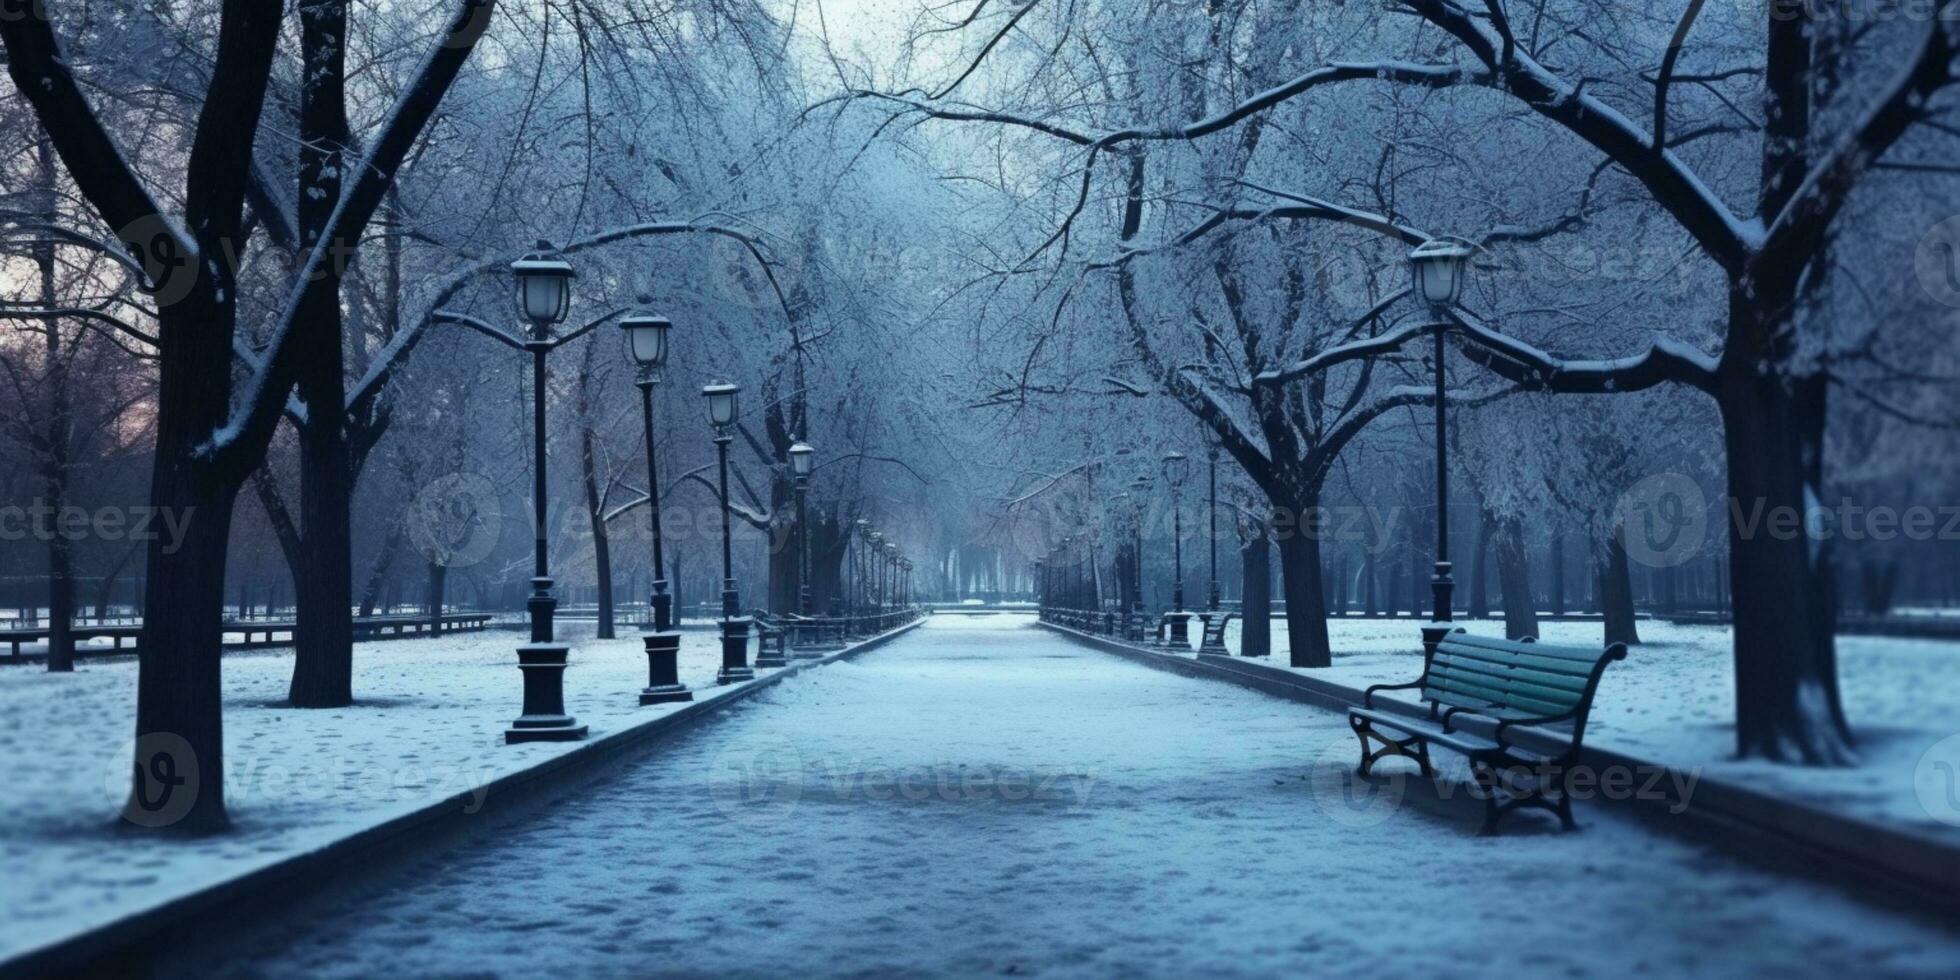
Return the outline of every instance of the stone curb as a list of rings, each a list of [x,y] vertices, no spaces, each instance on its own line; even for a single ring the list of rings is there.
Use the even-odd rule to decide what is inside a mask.
[[[146,974],[152,942],[171,930],[189,931],[205,941],[229,919],[241,921],[324,888],[336,879],[372,870],[378,860],[394,860],[428,846],[442,847],[448,843],[448,833],[487,817],[487,805],[473,814],[466,809],[475,799],[496,800],[501,812],[563,789],[710,716],[807,669],[846,660],[886,644],[923,624],[922,619],[816,659],[800,660],[706,700],[689,702],[640,724],[587,741],[572,750],[339,839],[92,928],[23,951],[0,963],[0,977]],[[620,692],[620,697],[635,697],[637,690]]]
[[[1869,822],[1697,772],[1684,774],[1671,767],[1589,744],[1581,749],[1581,763],[1599,771],[1615,767],[1638,773],[1658,773],[1660,794],[1635,794],[1617,801],[1660,817],[1687,816],[1731,839],[1737,830],[1758,837],[1750,845],[1766,844],[1803,862],[1826,861],[1838,873],[1893,893],[1909,891],[1914,905],[1948,918],[1960,918],[1960,846],[1912,831]],[[1235,684],[1282,698],[1341,712],[1362,702],[1362,689],[1238,657],[1213,655],[1189,656],[1152,650],[1044,622],[1041,627],[1081,643],[1158,669]],[[1409,701],[1380,696],[1376,707],[1421,718],[1424,709]],[[1544,739],[1546,748],[1555,745],[1553,733],[1523,729],[1518,743],[1532,749],[1533,739]],[[1680,799],[1675,789],[1688,774],[1695,777],[1688,800]],[[1470,723],[1459,727],[1488,737],[1491,726]]]

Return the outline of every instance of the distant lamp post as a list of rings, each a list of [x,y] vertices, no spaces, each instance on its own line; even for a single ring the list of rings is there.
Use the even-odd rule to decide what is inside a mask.
[[[1189,463],[1189,458],[1179,451],[1169,451],[1163,457],[1163,466],[1171,492],[1174,523],[1173,531],[1174,551],[1174,574],[1172,610],[1168,615],[1169,629],[1167,639],[1168,646],[1189,647],[1188,624],[1191,614],[1184,610],[1184,585],[1182,575],[1182,547],[1181,494]]]
[[[635,383],[641,394],[643,415],[653,566],[648,628],[643,640],[649,667],[649,685],[640,693],[639,702],[643,705],[693,700],[693,693],[678,679],[677,660],[680,634],[672,628],[672,600],[664,574],[663,536],[653,408],[653,391],[662,381],[661,371],[667,359],[672,322],[666,318],[642,310],[619,321],[629,355],[639,370]]]
[[[1208,527],[1209,557],[1209,579],[1206,602],[1206,610],[1215,613],[1219,610],[1221,601],[1219,586],[1217,544],[1218,535],[1217,520],[1217,485],[1218,465],[1220,453],[1215,443],[1208,452]]]
[[[851,612],[853,617],[862,617],[868,607],[867,571],[865,557],[872,530],[869,520],[861,518],[855,522],[856,536],[852,550],[852,563],[854,583],[854,592]]]
[[[806,620],[814,616],[810,532],[807,499],[809,484],[814,468],[816,450],[806,442],[798,441],[787,450],[793,475],[797,507],[799,587],[798,600],[798,616]],[[793,657],[819,657],[834,645],[819,641],[819,633],[811,624],[805,624],[793,629]]]
[[[1201,617],[1203,626],[1199,653],[1229,656],[1229,650],[1224,644],[1224,631],[1222,626],[1214,632],[1212,628],[1215,620],[1222,616],[1218,569],[1218,528],[1217,521],[1218,503],[1217,488],[1220,449],[1215,440],[1208,450],[1208,521],[1207,526],[1209,557],[1209,577],[1206,600],[1206,610]]]
[[[519,665],[524,677],[524,711],[505,732],[506,743],[578,740],[588,731],[564,710],[563,683],[570,647],[554,641],[555,602],[547,557],[547,495],[545,433],[546,356],[567,338],[553,338],[551,328],[564,320],[569,311],[571,282],[576,273],[548,242],[539,241],[536,251],[512,264],[518,310],[531,326],[527,338],[516,345],[533,354],[534,573],[532,580],[533,591],[527,602],[530,624],[530,643],[519,648]]]
[[[1448,624],[1452,619],[1453,568],[1448,558],[1448,481],[1445,390],[1445,332],[1449,323],[1446,314],[1434,325],[1434,404],[1437,549],[1432,580],[1433,605],[1432,624]],[[1409,256],[1414,293],[1437,314],[1445,314],[1461,295],[1473,249],[1463,242],[1449,239],[1433,239],[1414,249]],[[1439,625],[1425,632],[1426,644],[1432,649],[1448,629]]]
[[[1148,509],[1148,499],[1153,486],[1150,476],[1146,473],[1139,473],[1132,484],[1132,498],[1135,519],[1133,527],[1134,543],[1131,603],[1136,619],[1135,635],[1131,638],[1140,640],[1146,625],[1146,615],[1142,584],[1144,572],[1143,531]]]
[[[814,463],[815,449],[805,442],[799,441],[789,448],[788,453],[793,475],[796,498],[799,547],[799,583],[798,614],[804,617],[812,616],[812,597],[809,579],[810,568],[809,530],[806,501],[808,486]]]
[[[881,615],[884,611],[883,574],[882,570],[885,543],[883,533],[874,529],[869,534],[866,540],[868,562],[867,566],[870,602],[875,615]]]
[[[1041,557],[1035,558],[1033,562],[1037,584],[1037,602],[1038,620],[1047,621],[1049,617],[1049,606],[1047,564],[1046,553]]]
[[[740,615],[740,600],[732,566],[731,521],[729,509],[728,456],[737,409],[738,385],[718,380],[703,387],[702,393],[707,403],[709,420],[714,429],[718,460],[723,580],[721,637],[722,647],[722,664],[717,675],[718,684],[730,684],[754,679],[754,672],[747,662],[748,621]]]

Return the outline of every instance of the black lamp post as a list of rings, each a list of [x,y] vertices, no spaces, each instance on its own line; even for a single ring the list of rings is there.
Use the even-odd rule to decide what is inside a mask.
[[[736,418],[739,386],[722,380],[703,386],[702,393],[707,401],[710,421],[714,428],[718,459],[723,579],[721,636],[722,648],[722,664],[717,675],[718,684],[729,684],[754,679],[754,672],[747,662],[748,620],[740,615],[740,601],[732,566],[731,524],[729,504],[728,455],[732,428]]]
[[[1188,623],[1191,614],[1184,610],[1184,585],[1182,575],[1181,491],[1189,460],[1182,452],[1170,451],[1163,456],[1163,464],[1171,491],[1174,526],[1173,532],[1174,548],[1174,574],[1172,610],[1168,615],[1169,625],[1167,645],[1181,648],[1189,646]]]
[[[872,530],[870,523],[867,519],[860,518],[855,523],[856,535],[852,550],[852,558],[854,582],[854,591],[853,616],[861,618],[867,613],[869,604],[868,577],[868,567],[865,559]]]
[[[807,443],[798,440],[788,451],[792,468],[797,506],[797,516],[799,547],[799,583],[798,614],[806,618],[812,615],[811,603],[809,530],[806,499],[809,481],[813,465],[815,449]]]
[[[1448,481],[1445,382],[1445,333],[1449,323],[1448,309],[1459,298],[1471,249],[1461,242],[1438,238],[1424,243],[1409,254],[1414,291],[1438,316],[1434,329],[1434,399],[1437,554],[1432,581],[1433,604],[1432,621],[1421,629],[1426,652],[1431,656],[1451,629],[1453,581],[1448,553]]]
[[[884,542],[884,533],[873,529],[867,539],[867,561],[868,583],[870,587],[871,607],[873,615],[881,615],[884,611],[883,577],[882,570]]]
[[[1219,456],[1218,447],[1214,444],[1208,451],[1208,477],[1209,481],[1208,502],[1209,579],[1206,606],[1207,611],[1215,613],[1220,609],[1217,544],[1218,535],[1217,522],[1217,475]]]
[[[1134,537],[1132,587],[1130,601],[1135,619],[1135,625],[1132,639],[1140,640],[1147,624],[1142,586],[1144,570],[1143,545],[1143,527],[1147,512],[1148,497],[1152,488],[1152,483],[1148,473],[1139,473],[1132,485],[1134,516],[1132,532]]]
[[[1047,621],[1049,617],[1049,589],[1047,563],[1045,555],[1033,560],[1037,582],[1037,600],[1038,620]]]
[[[1208,519],[1209,577],[1206,601],[1206,610],[1201,617],[1203,627],[1199,654],[1229,656],[1229,650],[1224,644],[1224,628],[1213,631],[1214,620],[1222,616],[1218,573],[1217,478],[1220,450],[1215,442],[1208,450]]]
[[[1436,435],[1435,458],[1437,550],[1432,581],[1433,604],[1432,623],[1447,624],[1452,620],[1453,567],[1448,559],[1448,482],[1445,395],[1445,334],[1448,324],[1447,311],[1459,298],[1472,248],[1459,241],[1436,238],[1416,248],[1409,256],[1414,290],[1420,299],[1440,315],[1434,327],[1434,406]],[[1448,630],[1438,626],[1432,636],[1425,630],[1426,640],[1432,648]]]
[[[1126,542],[1122,538],[1128,520],[1133,510],[1130,495],[1126,490],[1110,495],[1108,512],[1113,525],[1112,546],[1113,570],[1116,580],[1116,603],[1115,635],[1127,638],[1131,633],[1129,598],[1123,586],[1123,580],[1128,577],[1129,568],[1123,558]]]
[[[811,577],[810,527],[807,509],[807,493],[814,466],[815,449],[805,442],[797,441],[788,451],[792,469],[797,506],[799,582],[798,614],[803,620],[814,616]],[[806,624],[794,632],[793,656],[820,657],[825,647],[814,641],[815,631]]]
[[[648,632],[642,637],[649,667],[649,682],[638,698],[642,705],[693,700],[693,693],[678,679],[677,658],[681,635],[673,629],[671,599],[664,573],[663,538],[653,410],[653,392],[661,380],[661,370],[667,357],[672,323],[669,319],[640,311],[621,320],[620,324],[627,341],[628,352],[639,369],[636,382],[642,401],[650,517],[653,571],[649,608]]]
[[[564,710],[563,677],[567,664],[570,646],[554,642],[555,601],[548,565],[545,425],[546,357],[555,347],[579,334],[554,338],[550,329],[565,319],[570,304],[570,284],[576,273],[548,243],[540,241],[536,251],[511,265],[519,309],[531,327],[520,346],[533,356],[534,569],[532,594],[527,602],[530,624],[530,643],[519,648],[519,665],[524,677],[524,711],[505,732],[506,744],[539,741],[581,740],[588,731]]]

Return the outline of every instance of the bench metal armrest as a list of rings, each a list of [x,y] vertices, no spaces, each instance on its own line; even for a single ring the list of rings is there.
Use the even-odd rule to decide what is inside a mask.
[[[1459,715],[1481,716],[1480,713],[1471,708],[1459,706],[1444,709],[1441,715],[1442,730],[1447,733],[1454,731],[1455,718]]]
[[[1376,692],[1380,691],[1413,689],[1421,687],[1422,681],[1418,680],[1399,684],[1378,684],[1367,687],[1364,691],[1364,708],[1374,709],[1373,698]]]

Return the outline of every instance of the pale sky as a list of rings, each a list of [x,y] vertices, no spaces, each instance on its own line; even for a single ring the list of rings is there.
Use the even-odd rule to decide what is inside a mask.
[[[883,72],[889,69],[902,52],[904,40],[924,9],[938,9],[942,18],[965,17],[975,0],[780,0],[779,16],[795,18],[797,34],[815,41],[819,36],[819,7],[832,44],[843,56],[854,62],[868,60]],[[946,34],[941,39],[954,42],[934,44],[915,52],[914,72],[925,70],[959,50],[962,35]],[[987,17],[972,29],[984,32]],[[813,70],[824,70],[819,66],[809,66]]]

